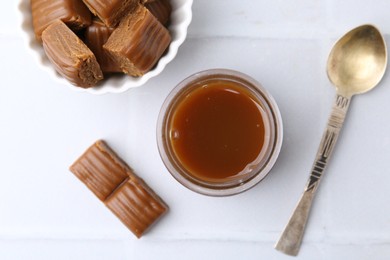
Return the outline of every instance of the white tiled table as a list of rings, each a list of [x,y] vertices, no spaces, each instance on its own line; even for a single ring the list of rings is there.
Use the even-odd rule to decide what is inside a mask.
[[[386,0],[263,1],[243,0],[195,0],[193,8],[194,19],[189,29],[189,38],[180,49],[177,57],[160,76],[149,81],[145,86],[122,93],[99,96],[75,92],[55,82],[36,66],[36,62],[26,50],[17,18],[17,1],[4,1],[0,10],[0,70],[2,79],[0,97],[0,259],[243,259],[290,259],[272,248],[287,221],[303,189],[335,95],[325,73],[326,59],[334,41],[348,30],[365,23],[374,23],[390,41],[390,2]],[[170,176],[160,160],[155,139],[155,125],[161,104],[172,88],[185,77],[197,71],[216,67],[235,69],[248,74],[258,80],[273,94],[279,105],[284,121],[284,144],[278,161],[268,177],[252,190],[237,196],[225,198],[212,198],[199,195],[185,189]],[[316,199],[299,259],[390,259],[390,175],[388,167],[390,156],[390,73],[377,88],[365,95],[354,98],[346,124]],[[68,170],[68,166],[94,141],[103,137],[164,199],[170,206],[170,212],[142,240],[137,240]]]

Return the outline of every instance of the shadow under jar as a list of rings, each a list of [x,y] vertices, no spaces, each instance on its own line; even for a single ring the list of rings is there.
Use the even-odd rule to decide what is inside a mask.
[[[280,152],[283,136],[282,122],[279,110],[272,96],[256,81],[250,77],[239,72],[225,69],[211,69],[194,74],[178,84],[166,98],[159,115],[157,129],[157,141],[161,157],[168,170],[176,180],[186,187],[201,194],[213,196],[230,196],[247,190],[262,180],[272,168]]]

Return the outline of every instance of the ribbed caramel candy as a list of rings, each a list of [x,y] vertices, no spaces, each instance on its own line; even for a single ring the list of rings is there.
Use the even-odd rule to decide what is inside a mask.
[[[139,238],[162,216],[165,214],[168,208],[162,200],[140,179],[134,176],[131,176],[128,181],[121,185],[105,202],[106,206]]]
[[[109,27],[116,26],[124,16],[125,16],[138,5],[139,0],[82,0],[88,7],[92,13],[99,17],[103,21],[105,25]]]
[[[166,28],[148,11],[146,7],[139,5],[136,10],[135,10],[123,19],[116,30],[112,33],[107,42],[103,47],[110,53],[122,70],[124,72],[132,76],[142,76],[152,68],[157,62],[169,45],[171,40],[170,34]]]
[[[172,9],[172,7],[170,3],[170,0],[153,0],[155,1],[150,1],[145,3],[145,7],[158,19],[160,23],[161,23],[165,26],[167,26],[169,22]]]
[[[100,20],[94,19],[92,23],[85,31],[85,43],[91,50],[95,55],[102,71],[107,73],[116,72],[121,72],[120,68],[117,64],[115,60],[111,57],[103,47],[106,42],[111,34],[115,29],[111,27],[108,27],[102,22]]]
[[[108,146],[104,141],[98,140],[69,168],[111,211],[139,238],[162,216],[167,212],[168,207],[162,200],[141,178],[137,176],[123,160],[113,151]]]
[[[44,30],[42,34],[43,46],[47,56],[57,71],[59,73],[73,84],[80,87],[86,88],[94,86],[99,81],[103,78],[103,75],[99,65],[94,55],[84,43],[61,21],[57,20]]]
[[[31,8],[33,20],[33,24],[34,30],[37,40],[41,42],[41,36],[43,31],[53,22],[59,19],[61,20],[74,30],[78,30],[83,28],[87,26],[91,23],[91,13],[81,0],[31,0]]]
[[[130,171],[125,163],[102,141],[98,141],[91,146],[84,153],[70,168],[71,171],[102,201],[103,201],[122,183],[129,177]]]

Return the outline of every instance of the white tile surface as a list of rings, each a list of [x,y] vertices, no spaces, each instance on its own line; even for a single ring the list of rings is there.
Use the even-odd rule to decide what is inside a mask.
[[[315,153],[333,101],[334,91],[327,79],[325,71],[326,59],[334,40],[351,28],[366,22],[375,23],[390,41],[390,20],[388,14],[390,4],[387,0],[365,1],[273,1],[194,0],[194,19],[189,31],[189,38],[181,48],[177,57],[159,77],[153,79],[144,86],[122,94],[97,96],[74,92],[54,82],[39,69],[25,48],[17,16],[17,1],[6,1],[0,11],[0,16],[8,22],[0,22],[0,69],[2,78],[0,100],[0,160],[2,168],[0,174],[0,259],[280,259],[289,259],[272,248],[293,209],[305,184]],[[190,192],[178,184],[165,169],[159,157],[155,140],[155,126],[160,106],[168,93],[183,78],[197,71],[216,67],[232,68],[247,73],[262,83],[273,95],[279,104],[284,122],[284,144],[279,160],[270,174],[262,183],[244,194],[227,198],[210,198]],[[390,226],[389,190],[390,176],[386,171],[390,153],[390,124],[387,111],[390,111],[390,73],[376,90],[354,98],[345,127],[316,199],[299,259],[390,259]],[[136,240],[110,212],[66,169],[92,142],[103,137],[170,205],[170,213],[141,240]]]

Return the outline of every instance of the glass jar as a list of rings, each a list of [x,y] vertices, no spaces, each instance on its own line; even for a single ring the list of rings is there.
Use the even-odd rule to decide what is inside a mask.
[[[281,148],[283,136],[282,119],[277,104],[271,95],[254,79],[242,73],[236,71],[225,69],[212,69],[197,73],[187,78],[180,83],[173,89],[164,102],[158,118],[157,129],[157,139],[160,155],[166,167],[173,177],[180,183],[191,190],[205,195],[214,196],[227,196],[237,194],[247,190],[259,183],[269,172],[275,163]],[[251,164],[245,167],[247,170],[229,178],[217,179],[212,179],[202,178],[186,165],[179,154],[175,149],[173,140],[175,136],[172,123],[174,119],[175,114],[183,102],[200,88],[205,88],[214,82],[218,82],[218,84],[234,85],[241,89],[250,97],[259,109],[264,127],[264,136],[261,149],[256,158]]]

